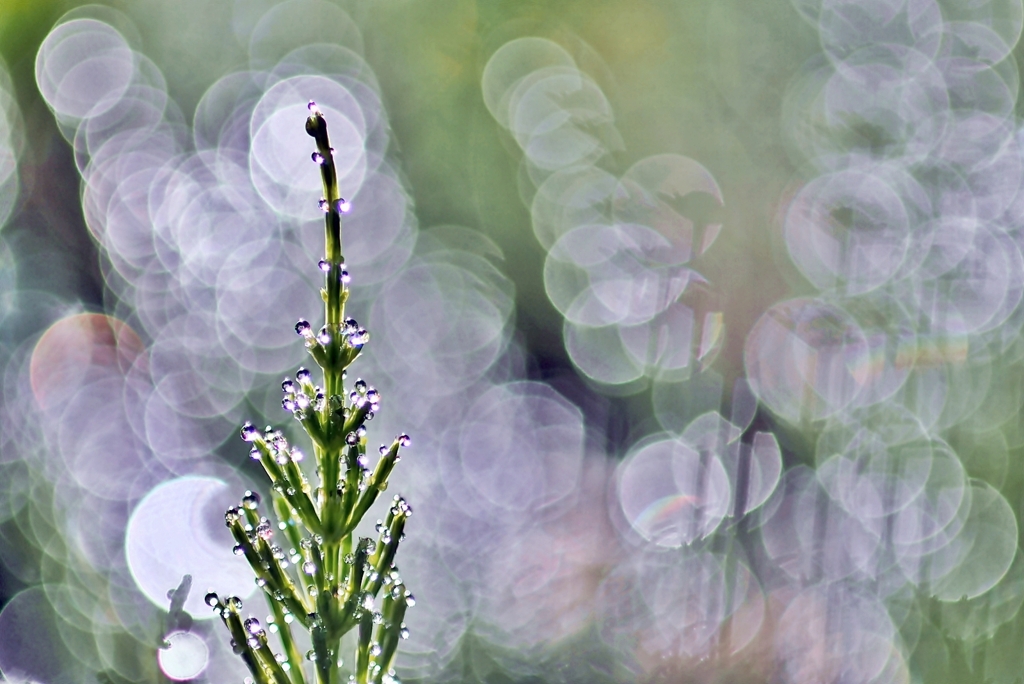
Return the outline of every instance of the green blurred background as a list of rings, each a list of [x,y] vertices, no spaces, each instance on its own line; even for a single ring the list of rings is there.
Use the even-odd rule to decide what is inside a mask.
[[[755,373],[743,363],[750,332],[765,311],[780,301],[820,293],[791,259],[783,233],[789,202],[805,185],[828,170],[800,155],[784,103],[788,90],[824,50],[816,28],[789,0],[712,0],[667,2],[613,0],[489,1],[375,0],[338,2],[361,30],[364,58],[376,75],[391,128],[390,151],[421,227],[462,225],[491,238],[505,255],[498,268],[514,287],[513,329],[519,376],[550,385],[579,410],[586,429],[587,458],[606,464],[592,491],[603,495],[616,487],[613,470],[653,435],[679,431],[701,409],[729,410],[736,380]],[[699,225],[723,224],[717,241],[688,264],[707,281],[706,290],[725,327],[704,379],[719,389],[709,404],[689,376],[662,378],[650,373],[631,383],[603,383],[578,370],[566,350],[563,317],[545,289],[545,250],[533,233],[530,206],[535,192],[516,141],[486,108],[481,85],[488,59],[505,44],[522,37],[542,37],[564,48],[609,101],[619,139],[594,165],[616,177],[651,155],[676,154],[698,161],[717,182],[724,202],[695,196],[676,198],[675,210]],[[802,605],[774,574],[757,570],[763,544],[754,523],[735,527],[735,541],[763,588],[767,613],[745,651],[695,654],[657,643],[638,645],[627,660],[604,632],[618,617],[587,618],[553,637],[506,644],[489,628],[468,627],[448,661],[410,674],[430,681],[898,682],[1024,682],[1024,619],[1018,614],[1024,586],[1019,557],[996,590],[977,602],[938,601],[923,591],[888,595],[896,635],[874,648],[904,650],[899,666],[829,670],[811,658],[794,670],[784,640],[786,607]],[[0,55],[7,64],[24,133],[18,164],[17,204],[4,229],[3,275],[10,291],[46,292],[69,311],[113,313],[97,247],[84,222],[74,155],[35,83],[36,53],[56,21],[80,3],[39,0],[0,0]],[[946,396],[973,402],[957,420],[937,420],[926,427],[954,449],[966,473],[998,491],[1019,524],[1024,508],[1024,467],[1019,317],[1008,316],[1000,351],[958,360],[945,337],[936,342]],[[249,37],[262,14],[277,4],[266,0],[138,0],[107,4],[129,19],[135,48],[158,65],[187,125],[207,89],[223,75],[249,67]],[[0,606],[38,586],[100,587],[106,582],[102,568],[91,569],[63,547],[64,528],[51,512],[61,489],[20,450],[0,461],[8,479],[0,560]],[[53,612],[51,633],[39,643],[64,643],[62,658],[82,663],[81,678],[54,669],[57,681],[157,681],[153,642],[123,616],[135,611],[148,626],[164,617],[144,600],[81,618],[82,628],[103,633],[98,647],[68,629],[52,591],[41,603]],[[787,472],[826,461],[819,439],[832,425],[820,415],[793,421],[777,406],[761,404],[741,428],[745,444],[758,430],[775,435]],[[12,369],[57,316],[20,309],[3,319],[4,360]],[[611,556],[584,564],[583,581],[598,585],[625,564],[644,565],[643,546],[624,542]],[[603,512],[578,524],[614,538],[614,515]],[[1019,128],[1018,74],[1014,64],[1013,109],[1003,121],[1015,133]],[[331,42],[332,26],[310,23],[310,42]],[[241,446],[230,441],[212,457],[236,464]],[[733,558],[733,537],[707,542],[722,558]],[[20,376],[9,369],[4,401],[28,401],[13,388]],[[868,5],[864,12],[898,6],[925,6],[910,0]],[[841,629],[842,611],[823,619],[821,630]],[[970,353],[995,343],[968,335]],[[873,646],[859,641],[850,652],[866,659]],[[1004,7],[1014,17],[1020,3],[972,3]],[[942,6],[949,17],[960,11],[952,0]],[[819,624],[806,617],[809,640]],[[6,643],[17,643],[8,620]],[[926,350],[912,353],[922,368]],[[1005,62],[1020,58],[1019,43]],[[581,532],[588,548],[601,546]]]

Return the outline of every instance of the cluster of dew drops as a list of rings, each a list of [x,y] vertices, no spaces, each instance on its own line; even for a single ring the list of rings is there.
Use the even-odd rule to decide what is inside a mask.
[[[272,428],[269,424],[264,430],[263,437],[265,443],[277,463],[282,466],[292,462],[301,462],[304,458],[304,454],[296,447],[290,445],[281,430]],[[247,442],[255,442],[259,434],[258,430],[252,423],[247,421],[241,429],[241,438]],[[254,445],[249,451],[250,458],[254,460],[260,460],[261,454],[258,448]],[[259,504],[258,496],[254,493],[248,492],[256,497],[253,507]],[[289,496],[294,495],[296,492],[288,492]],[[301,373],[305,369],[299,369]],[[308,371],[305,372],[308,378]]]
[[[417,603],[414,595],[408,592],[397,569],[393,568],[387,572],[384,583],[386,590],[396,599],[404,596],[407,606],[412,607]],[[267,632],[258,618],[251,616],[242,621],[250,648],[259,648],[267,642]],[[258,493],[246,490],[240,505],[229,508],[225,514],[225,520],[230,524],[242,518],[241,507],[256,511],[261,501]],[[303,559],[298,549],[291,549],[287,556],[280,546],[273,545],[270,552],[280,561],[282,569],[287,568],[290,563],[297,566]],[[269,543],[273,533],[270,521],[264,516],[254,530],[247,524],[246,529],[252,537],[258,537]],[[376,610],[373,596],[367,594],[359,605],[360,610],[372,611],[373,624],[382,624],[384,615]],[[230,611],[241,612],[244,604],[238,596],[230,596],[221,607],[221,617],[228,618]],[[411,507],[403,497],[395,496],[392,506],[392,513],[402,512],[408,516],[412,513]],[[375,528],[384,544],[391,543],[390,532],[383,520],[378,519]],[[220,603],[220,596],[211,590],[204,597],[205,603],[215,610]],[[300,566],[303,574],[313,576],[317,569],[315,562],[307,561]],[[367,538],[362,540],[366,557],[372,554],[377,544],[374,540]],[[275,634],[279,629],[273,616],[267,616],[268,630]],[[408,627],[403,622],[399,628],[400,639],[408,639],[410,635]],[[364,569],[373,581],[377,572],[370,563],[366,561]],[[370,646],[370,654],[375,657],[381,653],[380,644],[374,641]],[[279,653],[274,656],[286,670],[290,667],[284,654]],[[355,562],[356,554],[348,553],[342,561],[349,566]],[[390,670],[384,680],[398,684],[394,670]],[[285,623],[290,624],[294,621],[294,615],[284,610],[283,617]],[[305,655],[307,660],[315,661],[317,657],[315,651],[311,649]],[[300,542],[303,548],[308,548],[314,541],[307,537]],[[239,654],[244,649],[232,640],[232,650]],[[409,436],[402,434],[399,439],[402,445],[409,445]],[[240,544],[233,549],[236,556],[245,552]],[[266,584],[265,579],[257,578],[255,583],[262,589]],[[308,616],[314,621],[320,619],[315,612]],[[277,523],[281,530],[287,529],[284,521]],[[355,681],[354,676],[349,676],[350,683]],[[251,678],[246,678],[247,684],[251,682]]]
[[[311,324],[305,319],[300,319],[295,326],[295,332],[303,338],[307,349],[311,348],[317,344],[328,345],[331,340],[330,333],[325,325],[314,335]],[[346,318],[341,331],[346,343],[354,348],[362,348],[369,340],[369,334],[367,330],[361,327],[355,319]],[[341,274],[342,283],[347,283],[351,280],[347,270],[342,269]],[[331,265],[325,260],[321,260],[321,270],[326,263],[328,271]]]

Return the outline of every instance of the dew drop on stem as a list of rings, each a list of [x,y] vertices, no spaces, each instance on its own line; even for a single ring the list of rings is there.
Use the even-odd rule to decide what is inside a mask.
[[[244,442],[252,442],[256,440],[259,434],[258,429],[250,422],[246,422],[242,427],[240,431],[240,435]]]
[[[241,516],[241,511],[237,506],[233,506],[227,509],[225,513],[225,524],[230,527],[232,525],[236,522],[240,520]]]
[[[273,536],[273,532],[271,524],[265,517],[259,524],[256,529],[256,535],[264,540],[268,540]]]
[[[247,490],[242,499],[242,505],[245,509],[254,510],[257,508],[261,501],[259,494],[250,490]]]

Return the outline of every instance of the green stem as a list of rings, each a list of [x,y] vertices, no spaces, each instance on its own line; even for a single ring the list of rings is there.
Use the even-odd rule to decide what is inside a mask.
[[[259,453],[261,463],[270,478],[274,488],[298,514],[307,528],[315,534],[322,534],[322,525],[315,508],[307,493],[302,488],[302,481],[292,482],[284,468],[275,460],[275,456],[262,438],[257,438],[254,443]]]
[[[285,618],[285,612],[280,603],[268,595],[267,602],[273,612],[274,618],[290,668],[290,676],[293,684],[306,684],[303,672],[303,660],[291,633],[290,625]]]
[[[376,663],[379,667],[373,679],[373,684],[380,684],[383,677],[391,668],[402,632],[404,617],[407,605],[406,597],[404,593],[397,599],[393,599],[390,595],[386,595],[382,605],[383,621],[378,628],[377,640],[381,650],[376,659]]]
[[[247,643],[248,635],[244,628],[237,609],[233,604],[233,599],[228,599],[227,605],[218,602],[217,608],[221,614],[222,620],[230,633],[235,644],[236,652],[240,655],[253,677],[256,684],[274,684],[260,663],[256,654]],[[238,605],[242,605],[239,600]]]
[[[270,672],[272,681],[276,684],[289,684],[290,679],[287,673],[278,661],[266,642],[265,637],[261,637],[262,643],[256,650],[257,655],[264,668]]]
[[[345,286],[341,277],[344,261],[341,236],[341,220],[338,203],[341,198],[338,187],[336,169],[333,157],[333,149],[330,144],[326,122],[314,103],[310,103],[311,114],[306,123],[306,132],[315,139],[319,158],[324,199],[326,203],[325,226],[325,251],[329,269],[325,275],[325,324],[332,338],[331,345],[336,351],[340,344],[339,335],[344,315]],[[330,362],[325,368],[325,390],[328,397],[342,393],[341,380],[342,369]],[[328,355],[333,359],[338,357],[337,353]]]
[[[368,677],[370,654],[370,643],[372,639],[372,629],[373,627],[372,616],[368,611],[364,611],[364,615],[360,619],[359,624],[355,674],[357,684],[368,684]]]

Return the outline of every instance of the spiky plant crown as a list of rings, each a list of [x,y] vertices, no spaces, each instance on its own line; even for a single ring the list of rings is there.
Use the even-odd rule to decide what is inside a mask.
[[[318,264],[324,275],[325,324],[316,332],[307,320],[300,320],[295,327],[322,373],[322,384],[315,384],[312,372],[303,368],[282,383],[284,409],[292,413],[312,442],[319,484],[314,491],[299,465],[304,455],[271,426],[262,432],[248,421],[241,429],[241,438],[252,445],[250,456],[261,463],[271,481],[271,504],[288,549],[274,541],[275,527],[261,512],[259,495],[248,490],[239,505],[228,509],[224,518],[236,543],[234,552],[249,561],[271,610],[272,622],[265,628],[255,616],[244,617],[239,597],[223,598],[211,591],[205,599],[219,614],[231,635],[233,649],[245,662],[256,684],[305,684],[304,660],[290,627],[296,623],[309,632],[311,646],[304,658],[313,662],[316,684],[336,684],[348,671],[348,681],[363,684],[395,682],[392,666],[399,640],[409,634],[403,622],[406,609],[415,603],[395,566],[395,555],[412,508],[397,495],[384,519],[377,522],[378,539],[354,538],[355,530],[381,492],[410,437],[403,434],[381,447],[375,468],[368,467],[366,425],[380,407],[380,394],[360,378],[345,395],[346,372],[370,338],[366,330],[345,314],[349,277],[342,252],[341,215],[350,208],[339,192],[333,154],[324,117],[313,101],[305,130],[317,143],[311,159],[319,165],[324,192],[319,204],[325,213],[325,258]],[[340,657],[342,637],[355,630],[354,659],[346,664]],[[277,634],[283,652],[276,654],[268,630]]]

